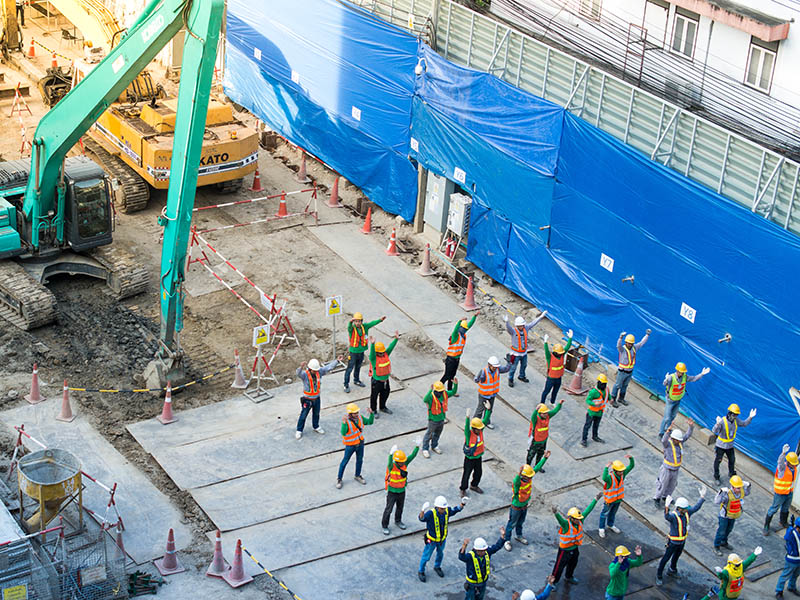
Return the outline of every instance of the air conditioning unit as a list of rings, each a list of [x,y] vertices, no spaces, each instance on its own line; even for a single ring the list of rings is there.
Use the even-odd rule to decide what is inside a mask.
[[[463,238],[466,237],[469,228],[470,214],[472,200],[469,196],[459,193],[454,193],[450,195],[447,225],[448,230]]]

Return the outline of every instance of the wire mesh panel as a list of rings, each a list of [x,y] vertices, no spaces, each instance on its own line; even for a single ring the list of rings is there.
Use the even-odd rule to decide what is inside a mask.
[[[53,560],[49,556],[42,560],[28,540],[18,540],[0,548],[0,598],[11,600],[60,600],[59,592],[60,588],[57,573],[58,565],[58,559]]]
[[[128,597],[124,554],[119,551],[108,535],[101,531],[97,534],[84,534],[65,541],[60,573],[61,600],[79,599],[84,600],[110,600]]]

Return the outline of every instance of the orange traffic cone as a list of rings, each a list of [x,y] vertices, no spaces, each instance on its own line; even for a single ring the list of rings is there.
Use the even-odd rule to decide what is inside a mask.
[[[480,309],[475,302],[474,295],[473,278],[469,277],[466,291],[465,300],[459,305],[466,311],[472,311]]]
[[[171,383],[167,382],[165,397],[161,415],[156,419],[164,425],[172,423],[179,419],[173,415],[172,407],[171,388]]]
[[[396,228],[392,228],[392,232],[390,238],[387,248],[385,251],[387,255],[392,256],[398,256],[399,254],[397,250],[396,241]]]
[[[337,176],[334,180],[331,190],[331,194],[327,203],[327,206],[331,208],[340,208],[343,206],[339,201],[338,187],[339,183],[339,177]]]
[[[370,205],[367,213],[362,231],[363,234],[371,234],[371,227],[372,209]]]
[[[263,186],[262,188],[259,172],[256,168],[254,175],[253,182],[250,191],[254,192],[258,192],[263,191]]]
[[[428,276],[436,274],[431,267],[430,252],[430,244],[426,244],[425,253],[424,251],[423,260],[420,266],[416,272],[423,276]]]
[[[72,422],[75,418],[72,412],[70,404],[69,391],[66,380],[64,380],[63,391],[63,395],[61,409],[60,414],[56,418],[56,420],[67,422]]]
[[[35,52],[34,41],[32,38],[31,40],[28,52],[28,57],[31,58],[35,58]]]
[[[46,399],[40,394],[38,374],[38,365],[34,362],[32,378],[31,389],[29,394],[24,397],[31,404],[36,404],[41,402]]]
[[[288,216],[288,212],[286,202],[286,197],[285,192],[282,192],[280,201],[279,206],[279,211],[274,215],[277,217],[284,217]]]
[[[230,567],[223,557],[222,551],[221,534],[219,530],[217,530],[216,535],[214,551],[212,561],[205,574],[210,577],[215,577],[222,578],[226,572],[230,569]]]
[[[574,395],[584,395],[588,390],[582,386],[582,376],[584,368],[585,357],[581,357],[574,375],[569,385],[566,389],[567,393]]]
[[[305,153],[301,148],[301,163],[298,171],[295,178],[300,183],[307,183],[311,181],[307,174],[306,159]]]
[[[241,540],[237,540],[236,548],[234,556],[233,566],[222,575],[222,578],[230,585],[235,588],[239,587],[253,581],[253,578],[244,573],[242,558],[242,553]]]
[[[53,68],[57,68],[58,66],[58,64],[56,54],[55,52],[52,52],[51,61],[51,67]]]
[[[179,562],[177,558],[174,537],[174,533],[172,528],[170,528],[169,532],[164,556],[160,559],[154,560],[154,564],[162,576],[173,574],[185,571],[185,570]]]
[[[239,355],[238,350],[235,350],[235,377],[234,381],[231,386],[232,388],[241,389],[246,389],[248,384],[244,377]]]

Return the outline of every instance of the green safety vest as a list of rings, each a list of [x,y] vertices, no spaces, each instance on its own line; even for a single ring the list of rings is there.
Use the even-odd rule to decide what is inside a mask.
[[[679,380],[674,372],[672,373],[670,386],[666,389],[668,398],[672,401],[678,401],[682,399],[685,394],[685,386],[686,388],[687,377],[684,372]]]

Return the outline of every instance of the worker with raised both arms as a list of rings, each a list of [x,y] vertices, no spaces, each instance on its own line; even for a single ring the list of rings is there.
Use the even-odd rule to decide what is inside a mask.
[[[785,561],[783,570],[777,581],[775,595],[779,598],[783,597],[784,586],[791,593],[796,596],[800,596],[800,592],[797,587],[797,580],[800,575],[800,519],[796,519],[792,515],[790,524],[784,536],[785,544]]]
[[[459,489],[461,496],[467,496],[467,487],[471,474],[472,479],[470,489],[482,495],[483,491],[479,486],[482,475],[482,457],[485,449],[483,432],[485,424],[491,415],[491,407],[487,403],[483,418],[474,417],[470,418],[470,410],[466,409],[465,434],[465,442],[463,448],[464,460],[461,483]]]
[[[301,439],[308,413],[312,411],[312,428],[319,434],[324,434],[324,430],[320,425],[319,421],[321,404],[320,396],[321,384],[321,378],[335,368],[341,360],[341,356],[321,367],[319,360],[312,358],[308,363],[303,362],[300,367],[296,370],[296,374],[303,384],[303,395],[300,399],[301,405],[301,412],[297,424],[295,435],[296,439]]]
[[[504,541],[504,528],[500,527],[500,539],[490,547],[482,537],[476,538],[471,551],[465,552],[470,541],[468,537],[464,540],[458,554],[458,559],[466,564],[465,600],[483,600],[489,576],[491,572],[490,557],[503,547]]]
[[[408,456],[394,444],[390,451],[385,478],[385,488],[387,492],[386,504],[382,518],[382,530],[385,536],[390,534],[388,527],[390,518],[393,508],[395,508],[395,525],[403,531],[407,528],[402,519],[408,475],[408,467],[418,453],[422,441],[422,437],[416,437],[414,450]]]
[[[666,374],[663,383],[665,390],[665,412],[660,426],[659,437],[663,437],[664,433],[669,425],[673,422],[679,411],[681,401],[685,394],[687,383],[697,381],[710,372],[710,368],[704,367],[698,375],[687,375],[687,370],[686,365],[682,362],[676,363],[675,372]]]
[[[423,438],[423,457],[430,458],[430,450],[438,454],[442,454],[439,448],[439,440],[445,423],[449,397],[457,394],[458,386],[458,379],[454,378],[454,385],[451,391],[447,391],[444,384],[440,381],[436,381],[423,399],[427,406],[428,414],[428,419],[427,428]]]
[[[663,459],[657,479],[653,498],[656,508],[660,508],[661,502],[675,490],[677,483],[683,456],[683,444],[691,437],[694,427],[694,421],[689,418],[687,431],[685,435],[681,430],[670,425],[662,435]]]
[[[587,406],[587,413],[583,429],[581,443],[583,447],[587,447],[589,429],[592,428],[592,440],[599,443],[604,443],[603,439],[599,437],[599,425],[604,413],[609,397],[607,376],[601,372],[597,377],[595,386],[588,392],[585,402]]]
[[[714,544],[714,551],[718,556],[722,555],[721,548],[732,549],[728,542],[728,538],[734,527],[736,521],[743,513],[743,499],[750,494],[750,482],[743,481],[739,475],[733,475],[729,482],[731,488],[723,487],[716,494],[714,502],[720,506],[718,517],[718,528],[715,535]]]
[[[559,541],[559,549],[552,573],[553,578],[552,585],[554,589],[557,585],[564,570],[567,583],[574,584],[580,583],[578,579],[573,576],[579,557],[579,548],[582,544],[583,536],[583,521],[591,512],[603,494],[599,491],[582,513],[577,507],[571,507],[567,512],[566,518],[560,514],[557,507],[553,505],[552,510],[559,525],[558,533]]]
[[[717,436],[715,444],[715,457],[713,465],[715,483],[720,486],[721,482],[719,470],[723,455],[727,457],[729,478],[736,474],[735,465],[735,455],[734,442],[739,428],[748,426],[758,411],[752,408],[746,420],[739,419],[740,411],[738,404],[733,403],[728,406],[726,417],[718,416],[711,432]]]
[[[549,434],[550,419],[559,412],[563,404],[563,398],[554,408],[550,409],[543,403],[539,404],[537,408],[531,416],[529,430],[529,447],[526,459],[526,464],[531,465],[538,463],[546,451],[546,446]],[[539,471],[544,472],[543,467]]]
[[[440,381],[446,384],[449,392],[453,389],[453,381],[456,376],[465,345],[467,332],[473,325],[480,311],[478,311],[468,320],[464,319],[457,322],[449,339],[448,344],[445,361],[445,368],[444,373]],[[451,393],[451,398],[455,395]]]
[[[664,518],[669,524],[668,541],[665,552],[660,561],[657,569],[656,582],[658,586],[663,585],[663,571],[669,561],[671,565],[666,574],[676,578],[681,577],[677,569],[677,563],[683,551],[688,533],[690,517],[701,508],[704,502],[706,491],[706,487],[702,484],[699,488],[699,499],[695,505],[690,507],[688,500],[682,496],[677,499],[675,505],[675,512],[670,512],[669,507],[672,500],[671,496],[667,495],[664,510]]]
[[[605,600],[623,600],[628,587],[630,572],[630,568],[639,567],[643,563],[641,547],[637,545],[634,550],[635,558],[629,558],[631,553],[625,545],[618,545],[615,550],[615,557],[609,565],[610,582],[605,591]]]
[[[468,499],[462,496],[460,506],[449,507],[445,497],[440,495],[434,499],[434,510],[428,510],[430,506],[429,502],[424,503],[419,514],[419,521],[426,523],[425,545],[418,571],[419,581],[426,582],[425,566],[435,551],[434,570],[440,578],[445,576],[441,567],[448,533],[449,518],[463,509]]]
[[[371,411],[368,417],[362,418],[359,412],[359,407],[353,403],[349,403],[346,408],[346,414],[342,421],[341,431],[344,447],[344,455],[339,467],[336,485],[337,490],[342,487],[342,479],[345,468],[353,454],[356,454],[356,473],[354,479],[363,485],[367,485],[361,474],[365,442],[363,432],[365,426],[373,424],[375,415]]]
[[[773,481],[773,488],[774,494],[772,503],[766,514],[763,532],[765,536],[769,535],[770,525],[772,518],[776,512],[779,512],[780,525],[784,528],[788,527],[788,519],[798,472],[798,457],[796,453],[791,451],[789,444],[785,444],[778,459]]]
[[[624,405],[629,405],[625,398],[627,389],[632,377],[636,361],[637,353],[648,340],[652,330],[648,328],[644,337],[637,344],[634,335],[621,332],[617,342],[618,358],[618,371],[614,387],[611,393],[612,406],[617,407],[619,402]]]
[[[350,394],[350,378],[352,373],[354,384],[360,387],[365,387],[365,385],[361,380],[360,374],[365,352],[368,348],[368,332],[372,328],[385,320],[386,316],[364,324],[362,312],[355,312],[347,327],[349,340],[349,360],[344,375],[344,391]]]
[[[395,347],[399,338],[399,332],[396,331],[394,337],[387,348],[382,342],[375,342],[373,336],[369,337],[370,347],[370,353],[369,357],[370,363],[371,388],[370,399],[370,408],[375,418],[379,418],[378,411],[388,414],[393,413],[386,405],[390,390],[390,384],[391,366],[390,355]]]
[[[510,552],[512,548],[510,540],[512,529],[515,529],[515,540],[524,545],[528,545],[528,541],[523,534],[523,527],[532,493],[532,479],[535,473],[540,471],[551,454],[548,450],[539,463],[533,467],[526,463],[512,482],[512,499],[509,511],[509,518],[505,528],[505,549]]]
[[[520,593],[516,592],[512,592],[512,600],[547,600],[549,597],[552,590],[555,589],[552,585],[554,578],[551,574],[546,578],[546,584],[541,593],[537,595],[531,589],[527,589]]]
[[[615,526],[615,521],[617,512],[625,495],[624,488],[624,479],[634,467],[634,460],[631,455],[627,454],[624,456],[630,461],[627,467],[619,460],[615,460],[607,465],[604,469],[602,477],[604,485],[603,493],[605,503],[601,512],[599,520],[599,528],[598,532],[601,538],[605,538],[605,529],[606,525],[616,534],[620,534],[620,529]]]
[[[567,333],[567,340],[566,345],[559,343],[554,344],[551,351],[549,344],[549,335],[545,334],[543,341],[545,356],[545,363],[547,367],[547,375],[544,389],[541,396],[541,402],[545,404],[548,394],[551,394],[550,404],[555,404],[557,394],[560,388],[563,375],[566,353],[572,345],[573,331],[570,329]]]
[[[514,387],[514,376],[519,363],[519,380],[528,384],[529,380],[526,376],[526,371],[528,360],[528,338],[530,330],[542,320],[546,315],[548,311],[544,311],[531,322],[527,323],[522,316],[516,316],[513,328],[509,322],[507,313],[503,317],[505,327],[511,338],[511,369],[508,375],[508,383],[509,387]]]
[[[491,411],[496,397],[500,389],[500,374],[508,372],[511,368],[511,365],[506,358],[506,364],[501,367],[499,359],[495,356],[491,356],[488,360],[487,366],[476,375],[474,380],[478,385],[478,401],[474,416],[478,418],[483,418],[487,402]],[[494,425],[487,419],[485,423],[489,429],[493,429]]]
[[[718,597],[719,600],[733,600],[740,597],[744,586],[744,573],[748,568],[762,552],[762,548],[759,546],[755,548],[754,552],[743,561],[738,554],[734,553],[729,554],[725,568],[715,567],[715,571],[717,576],[721,582]]]

